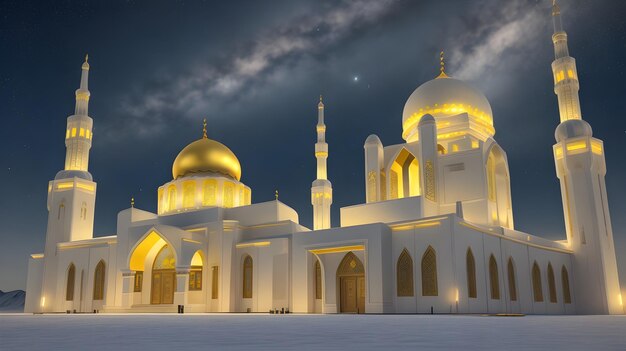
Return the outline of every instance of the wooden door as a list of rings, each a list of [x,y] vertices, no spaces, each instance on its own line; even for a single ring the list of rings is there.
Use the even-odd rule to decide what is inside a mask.
[[[152,275],[151,292],[151,304],[160,304],[161,302],[161,290],[162,282],[161,278],[163,274],[154,272]]]
[[[175,287],[175,281],[176,277],[174,272],[163,273],[162,280],[162,293],[161,304],[173,304]]]
[[[357,313],[358,304],[357,301],[357,277],[340,277],[341,311],[343,313]]]

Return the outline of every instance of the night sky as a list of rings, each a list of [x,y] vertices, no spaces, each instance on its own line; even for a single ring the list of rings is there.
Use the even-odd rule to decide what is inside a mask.
[[[493,107],[496,139],[509,156],[515,229],[552,239],[565,239],[560,190],[551,149],[559,117],[550,66],[553,59],[550,0],[411,1],[407,0],[308,1],[298,0],[245,1],[0,1],[0,83],[1,153],[0,186],[0,290],[25,289],[28,254],[43,252],[47,217],[46,200],[47,184],[64,165],[66,117],[72,114],[84,55],[89,52],[91,97],[89,113],[95,122],[89,169],[98,185],[94,235],[114,235],[117,213],[128,207],[132,195],[138,208],[156,212],[157,187],[170,180],[172,161],[184,146],[201,137],[202,119],[207,117],[209,137],[224,143],[240,158],[243,182],[252,188],[252,202],[271,201],[277,188],[281,201],[297,210],[302,224],[311,227],[310,185],[316,176],[314,150],[318,95],[323,94],[326,110],[329,178],[334,186],[333,225],[339,225],[339,207],[365,202],[363,144],[368,134],[377,133],[384,145],[401,144],[401,118],[405,101],[415,88],[438,75],[440,50],[446,50],[446,73],[470,82],[484,92]],[[626,132],[626,0],[560,0],[564,25],[569,37],[570,54],[577,59],[583,117],[592,125],[595,137],[604,140],[608,173],[606,179],[622,286],[626,280]]]

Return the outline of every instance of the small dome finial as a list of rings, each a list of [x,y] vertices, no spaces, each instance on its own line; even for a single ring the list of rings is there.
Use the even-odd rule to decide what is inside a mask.
[[[445,65],[444,56],[444,52],[443,49],[440,53],[440,73],[438,77],[436,78],[448,78],[448,77],[445,72]]]
[[[206,125],[207,127],[207,121],[205,117],[203,120],[203,139],[207,139],[208,138],[207,133]]]
[[[278,201],[279,195],[279,194],[278,190],[275,190],[275,197],[276,201]]]
[[[131,202],[130,200],[131,208],[134,208],[135,202],[134,197],[131,197]]]
[[[86,54],[85,57],[85,62],[88,62],[88,54]]]

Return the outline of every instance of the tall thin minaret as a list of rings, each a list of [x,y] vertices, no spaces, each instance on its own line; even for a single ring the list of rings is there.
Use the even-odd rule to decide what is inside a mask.
[[[572,266],[573,290],[572,302],[575,303],[577,313],[586,314],[619,314],[623,313],[613,237],[608,205],[605,180],[606,168],[603,144],[601,140],[592,137],[592,127],[582,119],[578,95],[579,86],[574,59],[568,55],[567,36],[562,27],[558,4],[554,0],[552,11],[555,32],[552,37],[555,50],[555,60],[552,64],[555,80],[555,91],[558,97],[561,122],[556,129],[555,136],[557,143],[553,146],[557,175],[560,181],[567,239],[570,248],[573,252]],[[563,277],[565,271],[560,270]]]
[[[325,135],[326,127],[324,123],[324,106],[321,94],[318,106],[318,123],[316,127],[317,135],[317,142],[315,145],[315,155],[317,162],[317,179],[312,183],[311,194],[311,199],[313,207],[313,224],[314,230],[321,229],[327,229],[331,227],[330,210],[332,202],[332,187],[331,183],[327,178],[327,169],[328,145],[325,140]]]
[[[554,32],[552,36],[552,40],[554,45],[555,59],[552,64],[552,68],[554,80],[554,90],[558,98],[560,117],[561,122],[572,119],[582,119],[581,113],[580,102],[578,93],[579,89],[579,84],[575,59],[569,55],[567,40],[567,35],[562,26],[561,20],[560,9],[556,1],[557,0],[553,0],[552,13]]]
[[[90,95],[88,88],[89,65],[86,56],[83,65],[80,86],[75,93],[76,99],[75,114],[67,117],[67,127],[65,133],[66,157],[64,169],[58,172],[53,180],[48,183],[48,194],[47,207],[49,211],[44,252],[43,280],[40,301],[40,305],[35,308],[29,305],[29,311],[55,312],[75,309],[79,310],[85,306],[73,305],[64,305],[65,301],[63,293],[59,288],[58,280],[68,268],[59,264],[57,244],[65,242],[84,240],[93,238],[93,228],[95,208],[96,186],[88,169],[89,152],[93,135],[92,131],[93,121],[87,114]]]

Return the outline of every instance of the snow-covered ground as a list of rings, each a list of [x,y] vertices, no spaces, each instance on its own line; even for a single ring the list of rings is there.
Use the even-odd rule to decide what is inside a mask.
[[[199,350],[386,350],[569,350],[626,350],[626,316],[546,316],[500,317],[438,315],[259,315],[216,314],[176,315],[17,315],[0,314],[0,350]]]

